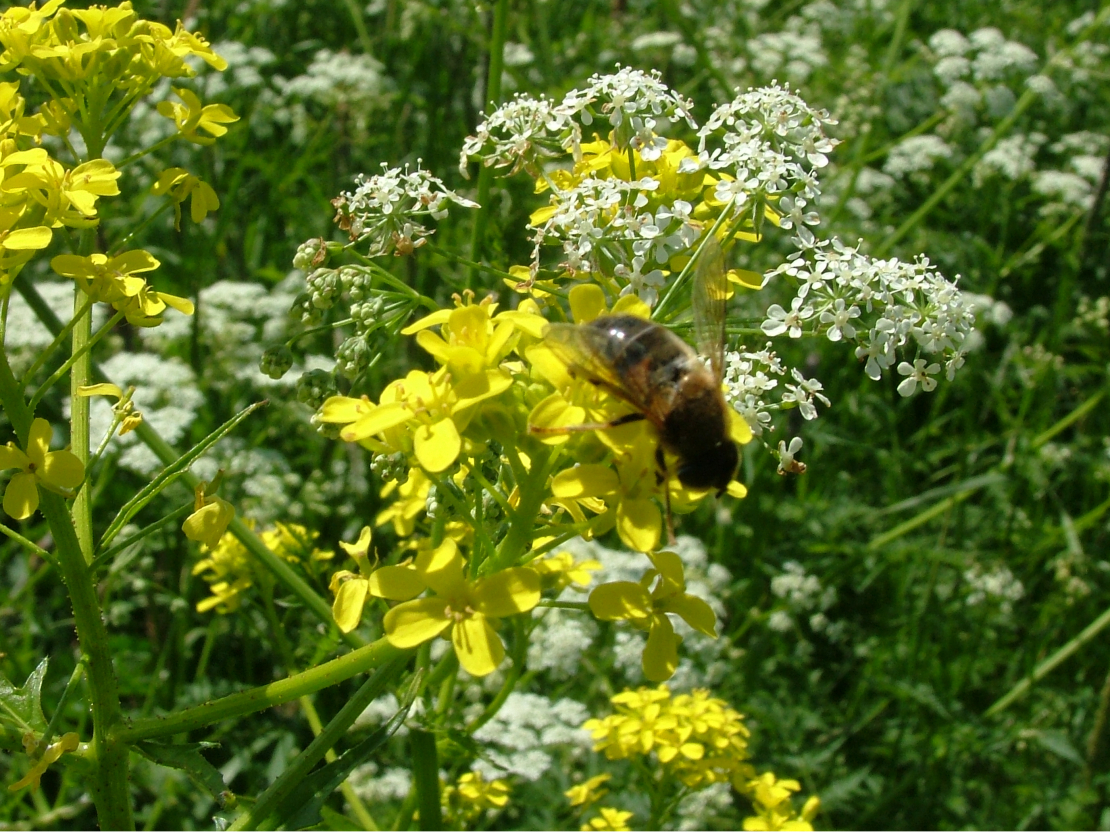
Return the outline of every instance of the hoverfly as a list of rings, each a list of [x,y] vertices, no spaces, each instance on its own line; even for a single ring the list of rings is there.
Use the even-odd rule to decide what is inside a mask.
[[[606,315],[585,324],[550,324],[544,331],[544,341],[565,364],[572,376],[587,380],[627,403],[635,410],[607,423],[551,428],[530,428],[534,433],[560,433],[584,430],[601,430],[640,420],[648,420],[659,435],[656,450],[659,482],[663,483],[668,533],[673,544],[674,539],[665,451],[677,458],[675,473],[684,486],[693,489],[716,489],[718,496],[725,491],[736,470],[739,458],[736,446],[730,436],[731,410],[723,397],[721,380],[724,372],[725,311],[727,292],[723,257],[716,239],[711,236],[705,242],[695,276],[692,297],[693,314],[699,352],[710,360],[708,367],[685,341],[663,325],[631,315]]]

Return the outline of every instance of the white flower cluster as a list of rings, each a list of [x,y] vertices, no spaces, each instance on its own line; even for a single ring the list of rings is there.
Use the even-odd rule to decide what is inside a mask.
[[[964,344],[974,324],[973,311],[954,283],[945,279],[923,255],[910,264],[897,259],[874,260],[835,239],[821,242],[767,273],[767,279],[783,275],[795,281],[798,287],[789,312],[777,304],[770,307],[761,329],[770,336],[786,334],[795,339],[805,334],[824,334],[829,340],[855,342],[857,358],[865,362],[865,373],[874,381],[895,364],[898,354],[913,348],[917,353],[913,365],[903,360],[896,368],[905,378],[897,389],[904,397],[913,394],[919,384],[926,392],[935,388],[940,365],[928,362],[929,357],[944,358],[946,376],[950,381],[964,361]]]
[[[817,419],[818,414],[816,406],[818,402],[828,407],[831,403],[823,394],[823,385],[817,379],[807,379],[798,369],[786,367],[769,342],[762,351],[739,350],[726,352],[724,382],[726,400],[745,420],[756,437],[772,430],[772,412],[797,408],[805,420]]]
[[[831,637],[837,637],[840,629],[832,626],[826,613],[837,601],[837,593],[834,587],[823,587],[816,575],[808,574],[802,565],[794,561],[783,564],[783,572],[773,578],[771,582],[771,593],[785,602],[786,609],[775,610],[768,619],[768,625],[773,631],[784,632],[791,630],[794,624],[792,614],[809,614],[809,626],[816,632],[825,632]]]
[[[542,247],[550,238],[561,242],[565,258],[560,267],[569,272],[598,272],[614,276],[621,285],[621,296],[635,292],[646,304],[654,305],[665,280],[665,270],[652,266],[666,266],[674,255],[690,250],[701,233],[691,222],[692,205],[683,199],[651,209],[651,196],[659,187],[659,180],[649,177],[630,182],[621,179],[588,177],[572,188],[561,192],[552,214],[534,233],[533,261],[538,264]],[[631,248],[631,261],[627,259],[626,246]]]
[[[466,177],[468,161],[477,157],[486,166],[509,169],[509,175],[524,168],[539,176],[538,162],[563,150],[572,150],[578,159],[583,128],[590,128],[598,117],[604,118],[613,134],[615,146],[622,149],[633,147],[647,161],[658,159],[667,142],[655,132],[663,123],[681,119],[696,128],[691,113],[693,104],[662,82],[660,73],[618,67],[617,72],[605,75],[595,74],[584,88],[571,90],[560,102],[519,94],[511,101],[495,109],[464,143],[460,157],[460,170]]]
[[[1024,588],[1022,582],[1015,577],[1007,567],[1002,566],[990,571],[984,571],[977,563],[963,573],[963,577],[969,588],[965,602],[970,606],[976,606],[988,601],[997,603],[1002,613],[1008,615],[1012,610],[1012,605],[1024,596]]]
[[[477,204],[446,188],[443,181],[423,169],[390,168],[383,162],[383,173],[369,177],[361,174],[356,177],[356,189],[352,192],[344,192],[332,202],[337,210],[336,223],[355,241],[369,242],[368,255],[372,257],[388,254],[406,255],[424,244],[433,231],[424,225],[427,216],[440,221],[447,216],[448,205],[452,203],[467,208],[476,208]]]
[[[825,135],[825,127],[837,124],[826,111],[813,108],[788,88],[775,83],[768,87],[748,90],[715,110],[698,134],[700,138],[698,158],[683,161],[679,171],[687,172],[705,168],[727,175],[718,185],[715,196],[722,202],[732,201],[734,213],[738,215],[755,202],[768,198],[777,199],[776,211],[783,215],[780,227],[794,230],[804,240],[812,240],[812,233],[805,227],[819,224],[819,217],[810,207],[821,195],[816,171],[829,163],[828,155],[837,143]],[[708,146],[711,137],[724,146],[710,150]]]
[[[472,767],[488,780],[512,774],[529,781],[539,780],[553,765],[555,748],[568,745],[572,756],[586,753],[592,746],[591,735],[580,727],[590,715],[583,703],[566,698],[553,701],[539,694],[513,692],[493,718],[474,733],[473,738],[483,745],[483,758]]]

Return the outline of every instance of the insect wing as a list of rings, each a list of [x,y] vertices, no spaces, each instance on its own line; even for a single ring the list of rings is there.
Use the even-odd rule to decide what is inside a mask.
[[[723,255],[719,244],[715,237],[709,236],[702,247],[692,292],[692,303],[696,335],[699,352],[710,359],[715,377],[719,380],[724,376],[724,358],[726,301],[729,293]]]
[[[651,391],[632,378],[622,378],[615,370],[609,357],[613,349],[610,336],[605,330],[583,325],[553,323],[544,330],[544,340],[555,355],[565,363],[573,375],[599,385],[615,396],[625,401],[641,412],[648,412],[651,401]]]

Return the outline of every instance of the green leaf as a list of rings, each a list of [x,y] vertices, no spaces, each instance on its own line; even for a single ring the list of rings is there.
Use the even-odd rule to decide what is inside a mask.
[[[183,770],[193,783],[213,796],[221,808],[235,806],[236,796],[227,788],[219,771],[200,754],[201,749],[218,747],[220,744],[203,742],[199,743],[174,745],[146,741],[135,744],[135,750],[157,765]]]
[[[48,658],[44,658],[31,673],[21,688],[17,688],[0,673],[0,722],[10,724],[21,733],[32,731],[40,735],[47,729],[47,722],[41,709],[41,688],[48,664]]]
[[[328,798],[346,779],[352,770],[366,761],[395,733],[405,719],[416,691],[411,689],[410,695],[388,722],[382,725],[361,742],[347,750],[335,760],[309,775],[281,801],[272,817],[261,825],[261,829],[276,829],[280,827],[290,830],[303,829],[314,826],[320,822],[324,803]]]
[[[1082,766],[1085,762],[1066,735],[1058,731],[1040,731],[1032,735],[1033,740],[1045,749],[1066,760],[1077,765]]]

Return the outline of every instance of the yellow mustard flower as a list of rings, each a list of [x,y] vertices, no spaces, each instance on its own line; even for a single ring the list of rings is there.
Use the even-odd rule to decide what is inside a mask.
[[[817,796],[809,797],[800,813],[794,811],[790,796],[801,789],[800,783],[792,779],[777,779],[773,772],[765,772],[757,778],[748,781],[741,790],[750,797],[758,814],[744,819],[743,826],[745,831],[813,831],[812,820],[819,810],[820,802]]]
[[[94,159],[69,170],[53,159],[48,159],[38,164],[29,165],[22,171],[4,182],[4,191],[24,189],[46,209],[44,223],[53,226],[86,227],[95,224],[97,200],[102,196],[114,196],[120,193],[117,181],[121,173],[106,159]]]
[[[416,334],[417,343],[443,365],[447,366],[459,377],[472,374],[479,374],[499,366],[501,362],[515,347],[521,333],[527,333],[538,339],[547,323],[543,317],[537,314],[519,310],[496,313],[497,305],[489,296],[477,304],[463,302],[463,298],[456,296],[456,308],[439,310],[413,323],[401,331],[403,335]],[[436,334],[429,328],[440,325],[440,335]]]
[[[152,187],[152,193],[158,196],[168,195],[173,202],[175,214],[175,228],[180,230],[181,216],[181,206],[186,199],[191,199],[190,217],[194,223],[200,224],[208,214],[220,207],[218,196],[212,187],[198,177],[188,173],[184,168],[172,167],[161,173]]]
[[[172,308],[186,315],[192,315],[195,309],[193,303],[187,299],[164,292],[156,291],[144,282],[135,294],[113,303],[113,307],[124,314],[126,320],[134,326],[151,327],[159,325],[166,310]]]
[[[82,290],[95,302],[114,303],[137,295],[146,284],[145,278],[138,276],[144,272],[150,272],[160,267],[160,262],[145,250],[129,250],[113,257],[100,253],[94,253],[85,257],[74,255],[58,255],[51,260],[51,266],[58,274],[75,280]]]
[[[540,576],[544,586],[554,588],[557,593],[569,586],[582,593],[591,580],[591,574],[603,567],[599,561],[592,559],[577,561],[571,553],[565,551],[549,557],[535,560],[529,564]]]
[[[424,582],[435,595],[401,603],[385,614],[384,625],[388,641],[397,648],[414,647],[440,635],[449,635],[462,667],[473,676],[485,676],[497,669],[504,657],[504,646],[495,629],[496,619],[532,610],[540,600],[540,581],[537,572],[527,567],[510,568],[473,580],[466,577],[466,564],[453,540],[447,539],[436,549],[423,552],[416,558],[416,567]]]
[[[203,105],[197,95],[189,89],[176,87],[172,89],[184,104],[177,104],[167,101],[158,102],[157,109],[160,114],[174,121],[181,135],[190,142],[202,145],[212,144],[217,138],[226,134],[228,129],[223,125],[236,122],[240,119],[229,106],[221,104]],[[199,135],[198,130],[202,130],[210,135],[206,136]]]
[[[328,587],[335,596],[332,611],[337,625],[343,633],[349,633],[359,624],[366,599],[370,596],[398,601],[406,601],[418,595],[425,589],[425,585],[414,565],[408,562],[373,569],[368,556],[372,537],[370,526],[364,526],[357,541],[352,544],[341,541],[339,545],[357,562],[359,573],[341,570],[333,574]]]
[[[235,510],[231,503],[215,495],[205,494],[209,484],[202,482],[195,489],[194,512],[188,516],[182,525],[182,529],[187,538],[202,544],[210,550],[214,550],[225,533],[235,514]]]
[[[680,641],[667,614],[675,613],[696,630],[713,638],[717,636],[715,615],[706,601],[685,592],[684,568],[678,556],[666,551],[648,554],[655,568],[647,571],[640,582],[613,582],[600,585],[591,592],[589,603],[591,610],[597,618],[608,621],[627,620],[637,627],[649,632],[642,660],[643,670],[647,679],[657,681],[669,679],[677,668],[677,648]]]
[[[564,794],[568,799],[571,806],[585,806],[601,800],[609,791],[602,786],[612,778],[611,774],[604,773],[593,777],[567,790]]]
[[[85,397],[104,395],[116,399],[116,404],[112,406],[115,415],[119,422],[119,436],[123,436],[137,428],[142,422],[143,418],[142,414],[135,406],[132,398],[135,390],[132,385],[125,394],[117,385],[109,383],[92,384],[78,387],[78,395]]]
[[[629,811],[622,811],[614,808],[604,807],[599,809],[599,815],[591,819],[579,829],[583,831],[629,831],[628,821],[634,814]]]
[[[376,516],[375,525],[380,526],[391,522],[396,534],[403,539],[413,534],[417,517],[426,510],[428,497],[433,484],[430,478],[419,467],[409,471],[408,479],[403,483],[393,481],[386,484],[380,494],[384,498],[396,493],[398,498]]]
[[[69,450],[48,451],[52,428],[46,419],[34,418],[29,433],[26,453],[12,442],[0,448],[0,471],[15,468],[21,470],[11,478],[4,493],[3,508],[8,515],[17,520],[27,519],[37,510],[39,503],[38,486],[63,495],[80,485],[84,478],[84,466],[80,459]]]
[[[447,367],[433,373],[412,370],[404,379],[391,382],[382,393],[380,404],[376,405],[365,396],[360,399],[338,396],[331,397],[323,405],[319,417],[322,422],[346,424],[339,435],[347,442],[360,442],[378,453],[402,452],[413,455],[421,467],[433,474],[444,471],[456,462],[463,448],[462,435],[475,412],[474,406],[507,390],[513,382],[510,374],[494,369],[468,376],[454,384]]]

